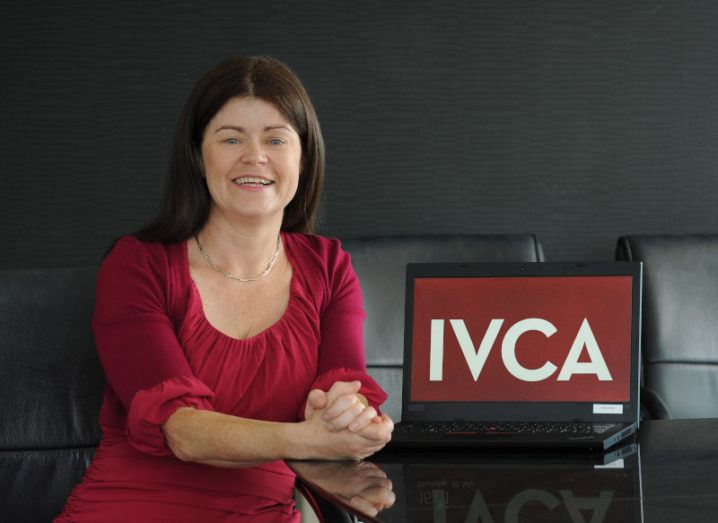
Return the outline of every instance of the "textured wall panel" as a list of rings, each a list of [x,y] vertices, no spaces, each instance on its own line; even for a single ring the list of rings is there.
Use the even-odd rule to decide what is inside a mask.
[[[718,228],[715,195],[718,191],[718,4],[712,1],[622,1],[384,2],[195,2],[41,2],[4,1],[0,7],[0,43],[4,59],[0,75],[2,173],[1,177],[0,268],[87,264],[97,260],[109,239],[144,223],[156,207],[172,130],[182,102],[198,75],[222,58],[238,54],[270,53],[290,63],[304,80],[318,108],[328,147],[328,168],[322,231],[334,235],[534,232],[541,238],[548,259],[611,259],[616,236],[629,233],[715,232]]]

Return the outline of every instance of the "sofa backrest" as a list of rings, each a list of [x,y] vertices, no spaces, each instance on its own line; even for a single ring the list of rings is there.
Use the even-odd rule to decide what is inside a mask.
[[[342,238],[342,246],[350,255],[361,286],[367,316],[364,329],[366,358],[368,371],[389,393],[389,397],[383,408],[394,420],[400,419],[404,329],[405,267],[407,263],[440,262],[526,262],[544,261],[543,251],[535,235],[492,235],[406,236],[356,238]]]
[[[642,340],[643,374],[642,403],[652,418],[689,418],[718,417],[718,235],[636,235],[619,238],[616,255],[617,259],[644,261],[644,291]]]
[[[71,489],[80,479],[100,439],[98,416],[105,380],[94,346],[90,323],[94,304],[95,268],[84,268],[0,271],[0,408],[3,418],[0,428],[0,510],[7,521],[48,521],[59,512]]]

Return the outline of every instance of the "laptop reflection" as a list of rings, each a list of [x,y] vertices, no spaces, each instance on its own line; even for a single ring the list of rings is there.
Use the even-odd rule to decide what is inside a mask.
[[[502,523],[539,522],[599,523],[606,522],[643,522],[640,452],[638,444],[630,443],[605,456],[593,457],[582,454],[555,456],[540,454],[439,454],[435,455],[399,454],[377,456],[373,464],[384,473],[389,481],[379,487],[367,481],[367,468],[351,462],[341,464],[312,462],[311,466],[295,469],[302,480],[312,489],[366,522]],[[393,492],[392,503],[388,507],[373,501],[372,496],[382,495],[386,499],[386,492],[376,494],[388,484]],[[357,475],[353,483],[357,485],[357,492],[348,492],[352,475]]]

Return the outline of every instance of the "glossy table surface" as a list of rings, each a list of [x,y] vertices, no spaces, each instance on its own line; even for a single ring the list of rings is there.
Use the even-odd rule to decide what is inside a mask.
[[[718,522],[718,419],[647,421],[642,423],[638,435],[610,450],[610,454],[599,455],[573,451],[525,452],[491,450],[383,452],[363,462],[290,462],[300,479],[313,491],[356,515],[360,521],[401,522],[459,522],[463,523],[564,522]],[[380,500],[389,506],[373,505]]]

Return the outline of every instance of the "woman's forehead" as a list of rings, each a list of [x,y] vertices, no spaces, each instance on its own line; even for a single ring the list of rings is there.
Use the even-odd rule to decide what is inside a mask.
[[[232,98],[225,103],[209,122],[205,131],[216,132],[223,129],[231,129],[241,132],[256,132],[274,130],[298,133],[295,127],[272,102],[256,97],[243,96]]]

